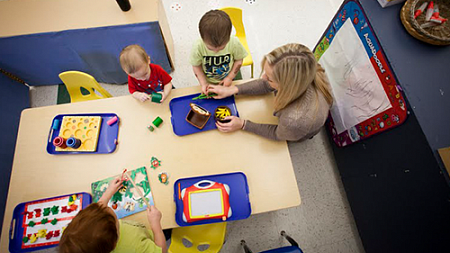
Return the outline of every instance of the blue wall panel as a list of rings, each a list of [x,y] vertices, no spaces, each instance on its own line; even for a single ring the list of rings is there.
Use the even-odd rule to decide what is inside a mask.
[[[24,85],[11,80],[0,73],[0,117],[3,121],[0,125],[0,228],[2,225],[8,191],[14,153],[15,149],[16,139],[21,112],[24,109],[30,107],[29,91],[28,87],[24,86]]]
[[[132,44],[139,44],[147,51],[153,62],[159,65],[170,74],[171,68],[158,22],[149,22],[136,24],[95,28],[70,30],[55,32],[0,38],[0,67],[21,78],[30,85],[46,85],[63,83],[58,77],[59,73],[69,70],[76,70],[92,74],[99,82],[110,83],[127,83],[127,77],[121,68],[119,62],[119,55],[123,47]]]

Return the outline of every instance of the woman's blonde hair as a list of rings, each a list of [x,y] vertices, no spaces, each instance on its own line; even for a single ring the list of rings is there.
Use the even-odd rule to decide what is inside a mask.
[[[142,66],[144,64],[148,64],[148,63],[150,59],[148,55],[144,49],[140,46],[136,44],[132,45],[130,45],[124,48],[121,52],[119,57],[121,66],[126,73],[128,74],[132,74],[139,70]]]
[[[315,89],[316,93],[321,92],[330,106],[333,101],[329,84],[326,78],[324,69],[317,62],[313,54],[306,46],[299,44],[291,43],[277,48],[265,56],[262,61],[262,70],[266,62],[273,68],[273,81],[279,84],[277,95],[274,102],[275,111],[279,111],[304,94],[311,84]]]

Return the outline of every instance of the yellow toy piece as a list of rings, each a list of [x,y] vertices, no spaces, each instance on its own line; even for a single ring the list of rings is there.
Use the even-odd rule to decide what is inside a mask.
[[[112,97],[112,95],[99,85],[95,78],[88,74],[82,72],[76,71],[67,71],[59,74],[60,79],[62,80],[65,85],[67,89],[71,99],[71,103],[78,102],[93,100]],[[91,93],[87,95],[82,95],[80,88],[83,87]],[[100,93],[102,96],[97,95],[96,92]]]
[[[69,199],[68,206],[70,206],[74,204],[77,198],[77,197],[75,194],[71,196],[72,200],[73,201],[70,201],[70,197]]]
[[[242,19],[242,11],[240,8],[232,7],[225,7],[220,9],[221,10],[228,14],[234,27],[236,31],[236,36],[247,51],[248,55],[244,58],[242,66],[246,66],[250,65],[251,67],[251,78],[253,78],[253,61],[249,48],[247,41],[244,27]]]
[[[30,238],[29,242],[32,243],[36,242],[37,238],[33,233],[30,237]]]
[[[171,243],[169,249],[168,248],[169,253],[177,253],[181,252],[186,253],[218,253],[221,249],[224,242],[226,230],[226,222],[221,222],[209,224],[174,228],[172,232]],[[198,250],[198,245],[209,245],[209,248],[203,251]],[[186,247],[183,243],[183,239],[187,240],[192,243],[192,247]]]
[[[40,229],[36,235],[37,237],[41,238],[45,238],[47,234],[47,229]]]
[[[85,152],[95,152],[97,148],[98,141],[101,124],[102,120],[101,116],[64,116],[61,125],[59,136],[67,140],[68,138],[73,137],[80,139],[82,143],[80,147],[76,149],[68,147],[64,148],[59,147],[55,147],[55,151],[61,151],[66,152],[70,151]]]

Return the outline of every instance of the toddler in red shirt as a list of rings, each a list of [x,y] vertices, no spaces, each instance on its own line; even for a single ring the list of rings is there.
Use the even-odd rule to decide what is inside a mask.
[[[172,90],[172,82],[171,84],[172,77],[158,65],[151,63],[150,58],[143,48],[138,45],[130,45],[125,47],[120,54],[120,63],[123,70],[128,74],[128,83],[129,91],[135,99],[144,102],[151,98],[150,94],[154,92],[161,93],[162,97],[161,101],[162,103]]]

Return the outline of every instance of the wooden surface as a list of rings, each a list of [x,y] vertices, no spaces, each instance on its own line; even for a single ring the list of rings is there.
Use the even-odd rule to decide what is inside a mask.
[[[286,142],[275,142],[247,132],[223,133],[213,130],[181,137],[177,136],[173,133],[170,118],[169,101],[159,104],[149,102],[141,103],[129,96],[125,96],[85,102],[29,109],[23,111],[21,118],[1,238],[0,252],[7,252],[9,228],[14,207],[19,203],[49,197],[78,192],[90,192],[91,183],[122,172],[124,167],[130,170],[146,165],[155,203],[163,214],[162,223],[163,228],[176,227],[175,216],[175,205],[173,199],[173,183],[179,178],[242,171],[247,175],[252,209],[252,214],[261,213],[300,205],[300,195]],[[57,114],[78,113],[97,113],[117,113],[120,119],[119,143],[115,153],[108,154],[50,155],[45,151],[52,120]],[[263,96],[246,97],[242,96],[237,97],[237,107],[241,117],[262,123],[276,123],[278,119],[273,116],[273,94]],[[200,92],[200,86],[173,90],[169,98]],[[146,128],[159,115],[165,122],[152,133]],[[158,181],[157,174],[164,171],[170,173],[169,185],[163,185]],[[126,218],[147,224],[145,211]],[[162,161],[162,166],[153,171],[150,166],[150,160],[153,155]]]
[[[442,161],[443,161],[445,167],[448,173],[450,174],[450,147],[446,147],[448,148],[442,148],[438,150],[439,153]]]
[[[173,62],[174,50],[172,37],[161,0],[131,0],[131,8],[128,12],[123,12],[115,0],[7,0],[5,1],[0,1],[0,37],[4,37],[40,33],[61,31],[73,29],[91,28],[159,21],[168,52],[170,61]]]

